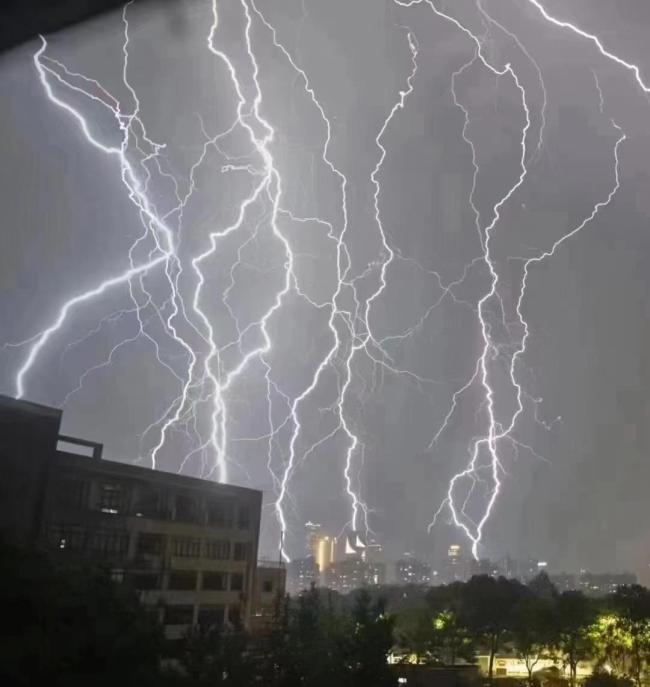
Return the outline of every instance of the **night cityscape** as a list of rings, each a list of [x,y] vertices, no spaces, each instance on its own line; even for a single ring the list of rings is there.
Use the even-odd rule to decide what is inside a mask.
[[[5,619],[0,652],[0,684],[13,686],[446,687],[650,687],[650,320],[647,302],[650,294],[650,102],[649,1],[578,0],[27,0],[0,7],[0,57],[4,230],[0,251],[0,597]]]

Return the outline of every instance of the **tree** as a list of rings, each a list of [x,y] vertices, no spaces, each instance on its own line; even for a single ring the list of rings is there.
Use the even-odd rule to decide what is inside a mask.
[[[503,640],[508,632],[512,630],[515,610],[525,591],[524,586],[519,582],[501,577],[497,579],[484,575],[473,577],[464,585],[462,599],[461,622],[467,627],[471,634],[483,641],[489,653],[488,678],[492,682],[494,658]]]
[[[410,609],[401,613],[396,616],[395,633],[395,640],[398,647],[410,656],[414,656],[417,663],[438,663],[437,650],[437,633],[434,627],[434,622],[429,611],[425,608],[419,609]]]
[[[647,670],[650,659],[650,591],[639,585],[631,585],[618,588],[612,598],[613,607],[615,611],[617,629],[623,633],[628,642],[630,659],[630,674],[636,686],[641,687],[644,674]]]
[[[594,652],[597,659],[597,668],[601,669],[606,666],[617,675],[627,675],[629,671],[631,641],[627,632],[621,628],[620,620],[611,608],[608,611],[600,614],[590,629],[590,636]]]
[[[346,687],[352,684],[352,662],[354,629],[350,615],[337,612],[327,598],[325,605],[318,589],[313,586],[310,590],[302,592],[292,605],[288,597],[278,605],[272,630],[258,651],[258,675],[265,687],[297,687],[301,686],[318,687]]]
[[[226,629],[216,626],[206,628],[197,625],[189,631],[184,640],[181,656],[181,663],[193,685],[197,687],[220,685],[238,687],[251,683],[255,670],[247,650],[248,638],[241,628]]]
[[[369,594],[364,590],[357,598],[352,615],[354,630],[352,646],[352,684],[358,687],[366,687],[370,685],[374,687],[388,687],[395,684],[395,678],[389,668],[387,662],[388,655],[393,645],[393,631],[394,619],[385,612],[385,604],[381,599],[372,603]]]
[[[557,589],[550,579],[548,575],[545,571],[541,571],[528,582],[527,586],[530,591],[537,596],[552,601],[556,599],[558,595]]]
[[[440,663],[453,666],[458,658],[470,661],[474,660],[475,648],[475,641],[466,625],[462,622],[465,583],[455,582],[445,586],[432,588],[427,596],[427,602],[431,613],[434,633],[433,640],[433,650]]]
[[[583,682],[584,687],[633,687],[633,682],[629,679],[624,677],[620,677],[601,670],[596,671]]]
[[[580,591],[567,591],[560,594],[555,605],[554,624],[555,646],[559,651],[563,661],[570,668],[570,681],[571,687],[575,687],[578,661],[588,659],[593,649],[593,642],[589,631],[596,617],[596,608],[593,601],[589,599]]]
[[[82,562],[64,563],[46,553],[0,544],[0,605],[3,610],[3,621],[0,633],[0,682],[11,687],[39,685],[74,687],[78,685],[111,686],[148,685],[157,683],[159,663],[164,643],[161,629],[154,620],[140,605],[137,598],[124,586],[113,581],[106,569]]]
[[[554,601],[546,596],[537,596],[531,593],[522,597],[514,612],[514,621],[512,627],[512,637],[515,650],[518,656],[524,661],[528,674],[528,684],[532,687],[533,683],[533,673],[539,661],[549,655],[553,640],[553,607]]]

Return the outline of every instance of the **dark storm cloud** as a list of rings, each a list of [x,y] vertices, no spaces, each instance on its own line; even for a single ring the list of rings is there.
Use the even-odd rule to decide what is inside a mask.
[[[504,307],[511,314],[522,275],[514,256],[529,257],[548,248],[606,197],[614,184],[614,119],[628,136],[621,148],[621,188],[610,206],[550,260],[532,267],[523,307],[531,332],[521,378],[545,422],[562,417],[548,432],[532,421],[530,406],[515,435],[546,459],[507,449],[501,496],[485,531],[485,554],[537,555],[560,567],[647,568],[648,438],[650,237],[647,199],[650,108],[628,73],[603,59],[591,44],[548,24],[525,2],[495,0],[483,3],[493,16],[519,37],[541,68],[549,98],[544,147],[494,230],[494,255],[503,276]],[[389,240],[401,257],[389,267],[386,291],[373,307],[371,321],[378,337],[397,336],[417,323],[441,294],[440,284],[457,279],[482,250],[469,203],[473,172],[471,151],[463,139],[463,113],[453,104],[450,75],[473,57],[473,45],[459,30],[424,7],[400,8],[387,1],[258,4],[308,76],[332,124],[331,158],[349,179],[349,250],[355,274],[380,257],[381,245],[374,219],[371,172],[380,158],[375,139],[410,71],[405,26],[415,31],[419,50],[415,90],[386,132],[380,208]],[[51,320],[63,301],[120,267],[142,227],[119,179],[119,166],[85,142],[76,123],[46,100],[31,58],[38,46],[29,44],[1,58],[4,106],[0,111],[4,228],[0,265],[2,341],[24,341]],[[429,535],[426,527],[445,495],[449,478],[465,465],[482,397],[474,390],[463,397],[447,431],[433,448],[428,445],[450,406],[452,393],[472,375],[481,340],[474,306],[487,287],[486,270],[477,264],[454,300],[444,298],[412,337],[388,344],[396,364],[432,381],[420,385],[357,359],[348,408],[350,422],[367,448],[355,464],[371,511],[371,524],[392,557],[409,548],[439,556],[451,541],[465,541],[443,518]],[[151,139],[168,143],[163,159],[183,185],[204,141],[201,122],[212,135],[232,122],[236,100],[226,72],[205,47],[211,19],[209,3],[186,3],[182,10],[138,11],[131,12],[130,72]],[[112,364],[91,373],[66,405],[64,431],[104,442],[108,457],[129,461],[148,455],[154,439],[140,436],[177,393],[178,381],[155,361],[150,341],[140,339],[116,351]],[[338,182],[320,159],[326,129],[299,80],[259,22],[252,31],[264,94],[263,114],[278,130],[274,153],[285,182],[284,202],[296,215],[318,216],[340,227],[341,213]],[[515,85],[475,64],[457,80],[457,93],[470,114],[468,133],[475,142],[480,168],[475,198],[483,219],[517,179],[523,111]],[[119,290],[76,314],[38,362],[27,382],[27,397],[60,405],[87,367],[101,363],[116,344],[137,334],[137,323],[126,314],[66,351],[105,316],[129,306]],[[338,532],[349,510],[342,474],[345,444],[340,433],[311,454],[295,473],[288,511],[292,552],[301,553],[301,524],[311,518]],[[291,399],[302,391],[330,345],[324,315],[293,296],[271,325],[273,378]],[[121,80],[122,26],[118,15],[51,38],[48,53],[101,83],[123,103],[132,102]],[[650,20],[648,4],[575,1],[546,3],[549,10],[600,35],[611,50],[650,72],[650,56],[643,42]],[[255,366],[231,397],[233,479],[272,491],[263,442],[242,441],[268,431],[262,368]],[[222,175],[223,158],[215,153],[206,160],[185,219],[185,259],[204,247],[208,231],[228,223],[250,187],[244,177]],[[263,236],[247,248],[230,304],[247,321],[259,316],[278,287],[283,258],[276,241]],[[300,282],[315,302],[332,298],[335,255],[323,225],[289,226]],[[527,90],[531,112],[531,148],[539,131],[542,95],[534,68],[513,42],[495,28],[489,38],[489,53],[496,63],[511,61]],[[329,373],[304,412],[304,449],[336,427],[325,409],[333,402],[336,376]],[[227,288],[238,244],[226,241],[209,265],[208,291],[215,294]],[[243,63],[242,20],[234,3],[224,12],[221,47]],[[25,349],[5,349],[0,359],[3,392],[10,392]],[[119,133],[104,111],[83,105],[96,135],[111,143]],[[216,299],[207,305],[223,343],[234,336],[224,308]],[[158,179],[152,190],[162,212],[173,205],[170,180]],[[481,29],[472,1],[448,5],[475,30]],[[164,454],[163,467],[177,470],[184,440],[176,436]],[[286,459],[288,433],[282,432],[273,448],[275,465]],[[278,532],[268,511],[265,549],[272,552]],[[512,394],[505,388],[497,412],[512,412]],[[600,114],[594,71],[603,90],[605,110]]]

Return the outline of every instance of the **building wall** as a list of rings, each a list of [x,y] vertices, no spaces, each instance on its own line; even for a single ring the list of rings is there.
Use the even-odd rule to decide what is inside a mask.
[[[496,656],[494,660],[494,664],[493,668],[495,677],[528,678],[528,673],[525,663],[523,660],[513,656]],[[535,666],[535,672],[551,669],[557,669],[562,676],[569,677],[569,666],[564,666],[560,660],[555,661],[551,659],[540,659]],[[577,666],[577,678],[582,679],[592,674],[594,667],[594,663],[590,661],[580,661]],[[489,655],[479,655],[477,658],[479,669],[482,674],[487,675],[488,671],[489,659]]]
[[[36,537],[50,460],[56,449],[61,417],[61,410],[0,396],[0,462],[2,473],[0,484],[0,519],[6,536],[22,543],[29,543]]]
[[[143,602],[153,608],[171,636],[179,636],[189,624],[240,620],[248,625],[252,607],[254,578],[258,545],[261,493],[125,465],[58,452],[55,459],[56,467],[48,481],[40,534],[41,542],[65,555],[84,555],[103,559],[110,565],[115,575],[140,591]]]
[[[268,629],[276,615],[277,604],[281,603],[286,593],[286,569],[284,564],[266,561],[258,563],[255,573],[253,604],[251,620],[251,630],[255,632],[261,632]]]
[[[106,563],[115,577],[138,590],[142,601],[165,623],[168,637],[179,637],[190,624],[240,620],[248,626],[253,603],[262,496],[259,491],[206,481],[101,459],[101,445],[59,434],[61,411],[0,396],[0,467],[4,479],[0,480],[0,528],[6,536],[30,544],[40,544],[64,557],[88,558]]]

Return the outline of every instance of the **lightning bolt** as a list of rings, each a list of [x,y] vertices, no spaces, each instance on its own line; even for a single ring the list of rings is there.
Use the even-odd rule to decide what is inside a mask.
[[[505,353],[502,346],[493,337],[493,325],[490,320],[490,309],[499,311],[504,319],[503,301],[499,291],[502,278],[491,247],[494,229],[501,219],[502,210],[525,181],[533,157],[529,156],[527,143],[531,127],[531,116],[526,88],[509,62],[502,68],[495,67],[483,56],[483,40],[453,16],[438,8],[432,0],[395,0],[397,4],[407,7],[424,2],[439,17],[451,23],[474,43],[475,56],[452,74],[451,89],[454,103],[463,113],[464,121],[462,137],[472,152],[473,177],[469,200],[480,236],[483,253],[481,257],[489,271],[491,283],[489,289],[478,302],[477,312],[482,338],[482,350],[470,378],[453,394],[450,408],[432,439],[431,447],[437,443],[456,411],[460,397],[478,381],[482,388],[483,398],[478,407],[487,413],[487,426],[484,434],[472,440],[469,461],[466,467],[451,478],[445,498],[434,515],[430,529],[444,509],[449,510],[453,524],[463,532],[470,542],[473,556],[477,558],[485,527],[492,513],[501,489],[501,473],[505,472],[500,455],[500,445],[507,440],[517,452],[520,446],[537,455],[533,448],[514,438],[512,433],[524,408],[524,398],[529,397],[524,390],[517,374],[531,332],[522,311],[531,267],[553,256],[561,245],[581,231],[612,199],[620,186],[619,165],[619,149],[626,136],[612,119],[612,125],[619,134],[614,149],[614,185],[605,200],[596,203],[591,213],[578,225],[555,242],[549,250],[531,258],[523,259],[523,275],[515,309],[517,321],[523,332],[511,354],[507,369],[510,384],[515,394],[516,407],[505,422],[498,418],[496,410],[498,400],[493,380],[497,364]],[[458,77],[477,60],[498,78],[509,74],[521,96],[521,104],[525,119],[520,141],[521,150],[519,175],[514,183],[493,207],[490,221],[483,227],[474,199],[477,179],[480,171],[474,144],[467,133],[470,122],[469,112],[457,98],[455,85]],[[497,26],[514,41],[536,70],[543,96],[537,145],[535,155],[541,151],[546,120],[547,96],[541,69],[517,36],[491,17],[484,8],[481,0],[477,0],[476,6],[485,24]],[[548,20],[595,42],[602,53],[631,70],[645,91],[638,68],[608,54],[598,39],[572,26],[551,18],[536,0],[530,0]],[[466,511],[478,483],[487,484],[484,504],[478,519],[469,516]],[[601,109],[603,105],[602,93],[596,77]],[[533,398],[536,420],[538,403]],[[490,483],[486,483],[482,473],[489,475]],[[487,454],[487,464],[483,461],[482,454]],[[466,482],[469,486],[461,497]],[[501,323],[510,332],[503,318]]]
[[[85,307],[100,303],[110,293],[123,290],[130,304],[101,318],[96,326],[66,345],[61,357],[122,319],[133,323],[134,331],[111,345],[105,359],[85,369],[63,403],[80,390],[90,375],[110,366],[119,352],[143,339],[158,364],[179,388],[140,435],[140,460],[156,467],[174,432],[182,435],[189,446],[180,457],[179,472],[200,456],[202,476],[227,482],[235,461],[229,448],[236,442],[266,442],[266,464],[275,494],[271,506],[280,532],[280,551],[285,560],[291,483],[297,469],[328,442],[343,438],[341,484],[350,507],[347,528],[370,531],[368,507],[361,488],[365,451],[362,432],[351,411],[357,381],[365,394],[377,391],[379,375],[393,374],[423,389],[441,382],[397,365],[389,347],[416,335],[445,298],[476,312],[481,347],[470,375],[454,391],[448,408],[429,445],[435,449],[456,414],[462,396],[477,388],[481,397],[475,409],[481,432],[470,439],[468,464],[451,479],[431,526],[444,511],[467,537],[476,558],[501,488],[504,444],[544,458],[514,434],[525,407],[534,408],[534,420],[549,430],[558,419],[546,424],[537,414],[541,400],[526,392],[519,376],[531,332],[524,313],[529,274],[535,266],[550,259],[610,204],[620,186],[620,148],[626,137],[614,119],[614,182],[607,196],[593,206],[591,213],[547,249],[531,257],[509,257],[521,264],[522,276],[514,302],[514,323],[507,323],[503,294],[504,273],[493,253],[494,236],[504,210],[518,192],[544,148],[548,99],[541,68],[518,36],[486,11],[484,0],[476,0],[477,16],[486,32],[481,36],[432,0],[394,0],[401,8],[423,5],[465,37],[474,48],[471,57],[451,75],[450,94],[463,119],[461,139],[471,153],[472,181],[468,199],[481,252],[450,282],[399,251],[382,216],[382,170],[388,155],[387,133],[414,90],[418,67],[418,43],[412,30],[403,26],[411,67],[374,140],[378,155],[370,176],[374,225],[380,245],[377,257],[364,266],[354,266],[349,248],[348,177],[331,159],[333,126],[306,72],[279,38],[276,30],[252,0],[232,4],[243,20],[242,56],[230,54],[219,44],[220,18],[218,0],[209,0],[211,21],[205,41],[207,50],[228,76],[234,97],[234,119],[224,131],[209,133],[199,116],[203,142],[184,183],[165,165],[165,145],[148,136],[138,94],[130,80],[128,2],[122,12],[121,80],[132,104],[128,109],[97,81],[72,70],[49,55],[45,37],[32,59],[47,101],[77,126],[85,143],[115,162],[124,188],[142,228],[126,252],[123,265],[67,299],[40,330],[23,341],[4,345],[26,350],[14,380],[16,396],[23,397],[37,361]],[[266,35],[291,68],[323,126],[319,163],[336,179],[340,201],[337,220],[302,216],[283,205],[285,183],[274,155],[279,131],[267,117],[254,36],[258,30]],[[457,93],[457,81],[474,66],[513,83],[523,115],[518,166],[508,189],[483,217],[475,200],[481,166],[471,132],[471,113]],[[274,378],[271,359],[275,346],[270,328],[291,295],[323,314],[329,344],[302,390],[287,393]],[[223,162],[220,173],[243,175],[251,185],[233,210],[231,221],[210,230],[198,250],[186,258],[183,251],[185,212],[198,187],[197,175],[213,150]],[[410,263],[436,281],[441,293],[413,325],[400,332],[379,337],[374,328],[374,311],[386,290],[393,265],[400,260]],[[281,254],[280,281],[263,313],[246,323],[233,305],[238,269],[244,265],[246,249],[267,233]],[[324,233],[335,251],[335,287],[323,302],[313,299],[300,283],[296,271],[297,254],[282,221],[306,230],[313,226]],[[268,430],[257,436],[232,436],[230,400],[238,384],[261,368],[265,387]],[[534,70],[542,103],[537,113],[531,106],[531,90],[510,62],[496,66],[486,55],[485,44],[493,29],[507,37]],[[228,241],[236,242],[235,258],[226,271],[229,279],[219,298],[236,334],[227,341],[209,309],[215,299],[208,286],[210,266]],[[628,71],[644,94],[650,93],[637,66],[610,52],[598,37],[551,15],[538,0],[527,0],[546,22],[590,42],[601,56]],[[306,408],[329,373],[336,377],[336,395],[324,411],[334,422],[311,443],[305,440]],[[488,273],[489,283],[476,302],[462,301],[457,290],[478,265]],[[119,143],[104,142],[80,103],[110,116]],[[504,401],[515,405],[504,418],[498,410],[503,398],[494,381],[505,368],[509,386]],[[171,205],[156,207],[155,184],[164,179],[173,189]],[[228,143],[243,132],[247,151],[229,152]],[[601,114],[606,103],[597,73],[593,71]],[[364,361],[372,367],[372,380],[358,371]],[[467,513],[477,499],[482,503],[479,515]],[[498,341],[496,331],[507,331],[509,342]],[[181,285],[190,279],[191,287],[186,294]]]

